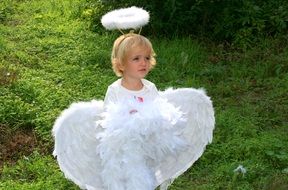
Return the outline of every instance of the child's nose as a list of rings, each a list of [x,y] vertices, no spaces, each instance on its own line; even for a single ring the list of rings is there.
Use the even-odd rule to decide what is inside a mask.
[[[147,64],[148,61],[144,58],[142,59],[141,60],[141,65],[143,65]]]

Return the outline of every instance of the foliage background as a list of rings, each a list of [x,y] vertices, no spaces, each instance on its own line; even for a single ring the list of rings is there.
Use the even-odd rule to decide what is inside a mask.
[[[214,41],[224,41],[237,44],[245,48],[251,46],[264,37],[277,37],[281,36],[287,38],[288,24],[288,5],[286,0],[277,0],[273,1],[265,0],[194,0],[169,0],[165,1],[133,0],[106,0],[101,1],[89,0],[90,4],[98,7],[99,3],[109,10],[122,7],[135,6],[142,7],[150,12],[151,18],[151,23],[145,29],[146,33],[151,35],[171,37],[172,36],[184,36],[191,35],[199,37],[208,37]],[[93,17],[94,26],[98,26],[102,13],[96,11]]]

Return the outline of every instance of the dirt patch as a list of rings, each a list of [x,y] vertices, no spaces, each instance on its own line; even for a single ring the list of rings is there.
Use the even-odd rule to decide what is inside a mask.
[[[287,174],[276,174],[268,183],[266,187],[263,189],[268,190],[287,190],[288,188],[288,178]]]
[[[32,129],[20,129],[14,130],[9,128],[9,126],[0,124],[0,170],[3,166],[4,162],[13,164],[14,163],[21,157],[30,155],[34,150],[36,147],[37,143],[37,139],[35,133]]]
[[[9,85],[16,81],[18,76],[18,72],[15,70],[9,69],[4,67],[0,67],[0,85],[8,86]]]

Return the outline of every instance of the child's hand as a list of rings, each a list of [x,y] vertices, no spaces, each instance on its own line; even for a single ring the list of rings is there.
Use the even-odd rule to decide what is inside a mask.
[[[138,112],[136,109],[133,109],[129,111],[130,114],[134,114]]]

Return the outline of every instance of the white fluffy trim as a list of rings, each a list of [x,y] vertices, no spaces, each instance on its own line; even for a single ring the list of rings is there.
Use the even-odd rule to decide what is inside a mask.
[[[177,152],[184,149],[186,145],[184,139],[179,138],[177,134],[181,131],[184,126],[181,112],[171,104],[162,99],[159,99],[153,102],[144,104],[140,103],[131,103],[112,105],[107,110],[102,126],[105,130],[98,135],[100,142],[97,148],[101,157],[103,168],[102,175],[102,179],[105,187],[110,190],[153,190],[157,186],[156,181],[154,168],[157,165],[168,155],[177,155]],[[137,112],[131,114],[128,110],[137,110]],[[154,166],[149,165],[153,163]]]

